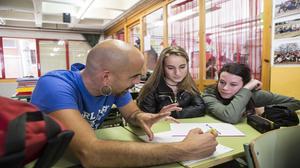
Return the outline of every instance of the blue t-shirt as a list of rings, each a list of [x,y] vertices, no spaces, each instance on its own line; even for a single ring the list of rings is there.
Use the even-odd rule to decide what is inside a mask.
[[[59,110],[66,109],[74,109],[80,111],[82,117],[86,119],[90,124],[92,128],[97,129],[108,115],[112,105],[114,104],[118,107],[121,107],[129,103],[133,99],[128,91],[120,97],[112,95],[108,96],[102,96],[96,97],[91,95],[85,87],[79,71],[56,70],[58,71],[53,71],[46,74],[40,78],[36,86],[32,95],[31,102],[38,107],[42,111],[48,113]]]

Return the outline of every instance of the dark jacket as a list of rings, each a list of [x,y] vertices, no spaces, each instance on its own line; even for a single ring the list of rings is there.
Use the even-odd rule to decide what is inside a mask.
[[[186,118],[199,117],[205,115],[205,105],[203,100],[200,95],[194,96],[190,93],[185,91],[179,91],[176,96],[174,94],[171,88],[168,87],[165,82],[163,78],[156,89],[148,94],[144,99],[145,100],[138,100],[138,104],[141,110],[152,113],[158,113],[165,106],[177,102],[181,108],[182,106],[182,111],[177,112],[175,111],[174,110],[171,114],[172,117],[177,118]]]

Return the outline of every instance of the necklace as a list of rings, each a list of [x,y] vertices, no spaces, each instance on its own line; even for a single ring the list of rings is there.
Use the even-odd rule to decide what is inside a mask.
[[[173,84],[169,84],[168,82],[165,83],[169,86],[177,86],[177,84],[171,85]]]

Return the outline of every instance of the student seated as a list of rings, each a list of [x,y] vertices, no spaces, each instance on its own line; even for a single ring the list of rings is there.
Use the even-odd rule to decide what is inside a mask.
[[[199,129],[192,129],[183,141],[174,143],[162,143],[124,142],[112,140],[102,140],[97,138],[94,129],[98,129],[105,119],[109,114],[112,104],[116,105],[127,122],[143,129],[151,141],[154,135],[151,128],[154,123],[169,116],[172,111],[180,109],[176,106],[167,108],[162,112],[156,114],[146,113],[140,110],[132,99],[128,90],[140,82],[141,71],[144,64],[144,58],[141,52],[133,46],[118,40],[106,40],[101,42],[91,49],[87,57],[86,67],[80,71],[76,69],[73,71],[62,70],[52,71],[46,74],[39,79],[32,96],[32,102],[43,111],[47,113],[63,123],[68,130],[73,130],[75,134],[70,144],[70,147],[75,156],[80,160],[83,167],[144,167],[148,166],[187,160],[199,159],[211,155],[216,149],[217,142],[215,136],[210,133],[204,133]]]
[[[205,113],[205,105],[203,100],[200,95],[195,83],[190,75],[188,66],[189,58],[185,50],[178,46],[172,46],[164,49],[161,53],[158,61],[152,75],[150,77],[141,90],[137,99],[138,105],[143,111],[152,113],[156,113],[160,111],[164,111],[166,107],[173,106],[177,106],[181,108],[181,110],[172,112],[171,116],[175,118],[187,118],[203,116]]]
[[[292,110],[300,109],[300,101],[293,98],[284,96],[261,90],[262,83],[258,80],[254,79],[251,79],[251,73],[250,69],[247,65],[243,64],[234,63],[224,64],[219,73],[219,78],[217,84],[209,87],[205,89],[203,98],[205,102],[208,111],[221,120],[234,124],[239,122],[247,114],[256,113],[260,114],[264,112],[263,107],[269,105],[280,105],[285,106]]]

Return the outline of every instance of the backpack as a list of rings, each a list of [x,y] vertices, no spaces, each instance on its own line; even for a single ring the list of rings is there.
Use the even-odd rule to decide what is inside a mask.
[[[276,105],[274,106],[267,106],[265,107],[265,111],[262,115],[262,117],[266,118],[272,121],[280,126],[294,126],[299,124],[299,120],[298,116],[296,112],[291,110],[288,107]]]
[[[247,123],[257,130],[261,133],[263,133],[267,132],[271,130],[277,129],[281,127],[294,126],[299,124],[299,119],[297,113],[284,106],[275,105],[273,106],[265,106],[265,111],[261,115],[261,116],[256,114],[248,115],[247,118]]]
[[[0,167],[13,167],[15,168],[22,167],[28,163],[37,159],[34,165],[34,168],[47,168],[52,166],[60,159],[72,138],[74,134],[74,132],[65,129],[61,123],[40,111],[34,106],[28,103],[7,98],[0,96]]]

